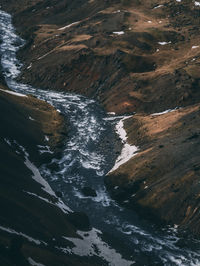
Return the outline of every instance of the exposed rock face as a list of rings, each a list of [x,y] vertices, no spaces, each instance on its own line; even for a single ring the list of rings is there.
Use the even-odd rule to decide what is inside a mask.
[[[128,141],[135,144],[140,147],[139,153],[126,163],[108,175],[105,180],[114,198],[130,208],[137,208],[140,213],[158,218],[168,223],[179,225],[182,228],[188,228],[198,235],[200,231],[199,218],[199,203],[200,187],[199,183],[200,167],[199,161],[200,141],[200,105],[198,104],[193,106],[170,112],[166,114],[155,116],[151,115],[147,116],[136,115],[126,121],[125,126],[129,136]]]
[[[25,63],[22,77],[28,82],[40,87],[74,92],[83,94],[96,99],[109,111],[113,111],[117,113],[124,113],[136,111],[150,113],[195,103],[199,102],[200,94],[198,89],[200,79],[199,72],[199,51],[198,47],[199,41],[199,7],[194,5],[193,1],[181,1],[181,3],[174,1],[121,1],[65,1],[44,1],[38,0],[33,2],[27,1],[8,1],[1,0],[2,6],[15,14],[14,19],[15,24],[24,38],[28,40],[26,47],[19,55]]]

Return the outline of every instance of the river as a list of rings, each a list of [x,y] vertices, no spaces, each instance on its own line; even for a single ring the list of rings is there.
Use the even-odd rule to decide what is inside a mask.
[[[42,176],[47,180],[54,191],[61,191],[63,194],[63,200],[73,211],[82,211],[88,214],[93,230],[82,240],[72,240],[77,247],[72,250],[75,254],[84,255],[97,255],[103,257],[109,265],[117,266],[140,265],[200,265],[199,242],[191,238],[181,237],[175,228],[166,227],[164,228],[158,228],[154,225],[138,216],[137,214],[118,205],[115,201],[111,199],[104,185],[104,176],[113,166],[113,158],[117,157],[114,151],[114,142],[110,140],[115,139],[114,126],[119,120],[118,118],[105,113],[94,100],[78,95],[64,92],[46,91],[15,81],[20,72],[22,65],[16,57],[16,52],[23,47],[24,41],[16,35],[15,30],[12,24],[12,17],[3,11],[0,11],[0,37],[2,40],[0,47],[0,51],[2,56],[1,61],[7,84],[9,88],[23,94],[32,94],[39,98],[48,102],[61,112],[68,119],[69,129],[69,135],[64,147],[61,160],[55,159],[48,165],[44,165],[39,169]],[[86,186],[93,188],[97,192],[97,197],[86,197],[81,193],[81,189]],[[98,251],[92,250],[92,244],[95,245]],[[57,164],[57,168],[52,166]]]

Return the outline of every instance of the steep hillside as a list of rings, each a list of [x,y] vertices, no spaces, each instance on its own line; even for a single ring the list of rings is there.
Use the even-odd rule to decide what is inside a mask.
[[[185,0],[178,2],[174,0],[168,1],[100,1],[46,1],[5,1],[1,0],[2,7],[14,13],[14,22],[22,36],[28,41],[20,56],[25,64],[22,79],[39,87],[76,92],[95,98],[109,111],[113,111],[117,113],[124,113],[138,111],[150,113],[195,103],[199,101],[200,94],[198,89],[200,77],[199,72],[199,16],[200,8],[192,1]]]
[[[89,259],[79,258],[74,255],[67,255],[63,252],[61,246],[66,248],[72,245],[62,237],[77,237],[76,230],[88,226],[84,215],[76,213],[72,214],[64,204],[58,197],[48,184],[40,175],[37,166],[59,155],[64,137],[67,133],[63,116],[58,113],[53,107],[46,103],[31,96],[27,96],[10,91],[5,85],[0,85],[0,122],[1,126],[0,133],[0,164],[1,168],[0,181],[0,202],[1,207],[0,226],[0,259],[1,265],[37,265],[33,263],[43,263],[46,265],[92,265],[93,258]],[[75,220],[83,224],[77,227]],[[95,265],[101,265],[98,261],[96,258]]]
[[[144,0],[77,1],[55,0],[13,1],[0,0],[1,7],[14,15],[14,23],[18,32],[27,42],[18,55],[24,63],[20,79],[37,87],[82,94],[95,99],[108,111],[118,114],[138,113],[125,122],[129,142],[139,147],[139,153],[107,176],[106,183],[113,196],[121,203],[131,208],[136,209],[144,215],[148,214],[168,223],[177,224],[181,227],[199,234],[199,188],[198,184],[199,170],[199,140],[200,64],[200,39],[199,34],[200,18],[200,3],[195,1],[156,0],[142,1]],[[154,116],[149,114],[182,107],[176,111]]]
[[[200,105],[198,104],[193,106],[173,111],[165,114],[145,116],[136,115],[125,121],[125,128],[128,134],[128,142],[138,146],[139,148],[138,152],[127,162],[114,171],[110,172],[105,180],[114,198],[124,205],[130,208],[137,209],[140,213],[153,219],[158,222],[163,221],[173,225],[176,224],[182,229],[188,229],[197,235],[200,233],[199,220],[199,203],[200,187],[199,182],[200,166],[199,162],[200,140]]]

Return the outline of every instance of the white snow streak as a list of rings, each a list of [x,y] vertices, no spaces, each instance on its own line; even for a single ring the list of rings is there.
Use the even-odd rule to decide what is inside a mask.
[[[179,108],[177,107],[174,109],[169,109],[162,112],[150,114],[153,116],[163,115],[164,114],[175,111]]]
[[[124,33],[124,31],[120,31],[118,32],[113,32],[113,34],[119,35],[123,35]]]
[[[42,243],[46,245],[48,245],[44,242],[39,240],[37,240],[21,232],[18,232],[12,229],[1,226],[0,225],[0,230],[4,231],[8,233],[18,235],[23,237],[27,239],[28,241],[33,242],[38,245],[40,245]]]
[[[2,91],[9,94],[21,97],[27,97],[27,95],[19,93],[13,91],[0,89],[0,91]]]
[[[33,173],[32,178],[37,182],[41,184],[44,191],[45,191],[49,194],[56,197],[56,196],[54,192],[51,188],[49,184],[43,179],[38,169],[28,158],[28,156],[26,156],[25,159],[25,164],[32,172]]]
[[[29,256],[28,260],[30,264],[30,265],[35,266],[46,266],[43,264],[35,262],[32,258],[30,258]]]
[[[109,172],[109,173],[114,171],[115,170],[120,166],[128,161],[134,156],[137,154],[138,149],[136,146],[128,144],[127,141],[127,134],[124,128],[124,120],[128,119],[129,118],[133,116],[126,116],[121,119],[116,126],[116,131],[117,133],[120,137],[124,145],[121,152],[120,156],[118,157],[114,166]]]
[[[79,21],[75,22],[74,22],[70,24],[65,26],[58,29],[58,30],[62,31],[60,30],[65,30],[66,28],[70,28],[70,27],[79,23],[81,22]]]
[[[167,42],[158,42],[158,44],[163,45],[171,44],[171,41]]]

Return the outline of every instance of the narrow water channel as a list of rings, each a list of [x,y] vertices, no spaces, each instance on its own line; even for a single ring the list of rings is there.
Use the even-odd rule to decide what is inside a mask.
[[[11,16],[0,10],[0,37],[2,41],[0,46],[1,62],[8,86],[12,89],[20,93],[31,94],[50,103],[64,115],[68,119],[69,135],[64,147],[62,158],[58,160],[54,159],[49,165],[43,165],[40,170],[41,175],[48,181],[54,191],[61,191],[63,194],[63,200],[72,210],[85,212],[89,217],[92,227],[97,229],[101,234],[101,240],[109,246],[111,254],[99,253],[111,265],[117,266],[130,265],[200,265],[200,247],[199,242],[192,239],[184,239],[179,236],[174,228],[167,227],[159,229],[150,223],[138,217],[136,213],[119,206],[115,201],[111,199],[104,185],[104,176],[113,166],[113,160],[116,156],[114,150],[114,144],[111,140],[115,138],[114,127],[118,119],[114,117],[111,119],[106,119],[111,117],[102,110],[94,100],[88,99],[82,96],[63,92],[47,91],[34,88],[32,86],[20,83],[15,80],[20,73],[21,63],[17,60],[16,55],[17,50],[23,46],[24,42],[16,35]],[[92,188],[97,192],[97,197],[85,197],[81,191],[86,185]],[[74,249],[73,252],[80,255],[87,255],[87,251],[84,251],[84,240],[82,244],[82,249]],[[94,244],[100,249],[101,242],[98,240]],[[85,241],[85,250],[88,245]]]

